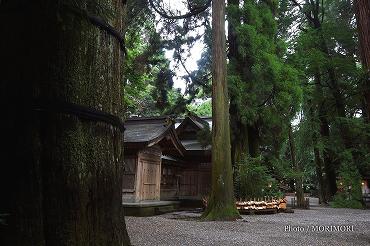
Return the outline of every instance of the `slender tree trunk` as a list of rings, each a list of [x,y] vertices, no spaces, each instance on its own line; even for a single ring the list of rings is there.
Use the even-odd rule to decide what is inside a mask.
[[[354,0],[355,7],[355,11],[357,23],[357,27],[359,35],[360,52],[362,63],[366,72],[366,77],[364,80],[364,96],[366,104],[367,112],[368,122],[370,122],[370,2],[367,0]]]
[[[312,140],[314,145],[313,149],[314,153],[315,167],[317,179],[318,192],[319,200],[320,203],[327,203],[326,195],[325,194],[325,190],[324,179],[322,170],[324,165],[319,148],[317,146],[320,141],[320,135],[317,131],[313,130]],[[309,112],[309,116],[312,122],[316,115],[314,111],[314,106],[312,101],[310,100],[308,103],[310,107]]]
[[[327,202],[324,190],[324,186],[322,168],[323,164],[319,149],[316,147],[313,148],[314,152],[315,164],[315,168],[316,172],[318,189],[319,203],[327,203]]]
[[[202,217],[207,220],[233,220],[240,217],[236,208],[233,187],[233,182],[231,160],[230,131],[229,118],[228,92],[227,88],[226,75],[225,18],[225,1],[221,0],[214,0],[212,6],[212,27],[213,41],[212,54],[213,58],[212,71],[213,78],[212,105],[212,117],[213,115],[212,130],[212,188],[207,208]]]
[[[0,160],[4,168],[1,173],[2,202],[0,206],[0,213],[8,213],[5,235],[0,235],[2,245],[129,245],[122,207],[123,138],[119,129],[107,123],[90,121],[67,112],[61,113],[53,103],[60,102],[72,103],[103,111],[116,116],[123,116],[121,87],[123,54],[116,39],[88,21],[81,10],[87,9],[93,15],[116,13],[108,22],[117,30],[122,31],[122,18],[123,4],[120,0],[100,1],[0,1],[0,31],[8,35],[3,35],[0,42],[0,51],[2,58],[7,61],[1,73],[1,102],[6,109],[2,118],[2,129],[5,133],[1,140],[6,146]],[[33,106],[36,101],[43,102],[41,107],[51,108],[47,110],[38,110]]]
[[[296,153],[294,140],[293,133],[291,125],[289,125],[288,135],[290,150],[290,152],[292,164],[294,170],[298,176],[295,180],[295,185],[297,200],[297,207],[302,208],[304,208],[304,202],[305,204],[304,197],[303,183],[302,170],[300,164],[297,162],[296,157]]]
[[[239,133],[236,137],[238,138],[236,142],[235,140],[235,149],[234,158],[236,163],[240,163],[244,157],[245,158],[247,154],[248,156],[249,150],[249,146],[248,139],[249,141],[248,133],[245,126],[239,126],[238,133]]]

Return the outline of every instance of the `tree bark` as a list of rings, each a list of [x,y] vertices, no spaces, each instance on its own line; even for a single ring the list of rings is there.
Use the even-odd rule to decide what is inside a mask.
[[[313,150],[314,150],[315,166],[316,174],[317,178],[318,192],[319,202],[320,204],[324,203],[328,203],[327,202],[324,190],[324,186],[322,170],[322,166],[323,166],[321,157],[319,149],[316,147],[314,147]]]
[[[213,59],[212,68],[212,78],[213,82],[212,99],[212,176],[212,188],[207,208],[202,216],[206,220],[233,220],[240,217],[236,208],[233,187],[233,181],[231,161],[230,131],[229,118],[229,106],[227,85],[226,78],[226,56],[225,23],[225,1],[221,0],[214,0],[212,6],[212,32],[213,38],[212,55]]]
[[[357,23],[357,27],[359,35],[359,42],[361,59],[364,69],[366,73],[366,76],[364,80],[364,98],[366,103],[368,122],[370,122],[370,2],[367,0],[354,0],[355,8],[355,12]]]
[[[121,87],[123,54],[116,39],[87,20],[86,16],[78,13],[87,9],[91,14],[100,15],[109,12],[115,13],[113,18],[104,17],[117,30],[122,30],[122,13],[124,6],[120,0],[102,1],[51,1],[41,0],[27,1],[1,1],[0,6],[0,30],[5,33],[0,42],[0,53],[6,62],[1,78],[1,103],[6,106],[2,122],[4,154],[0,155],[4,167],[1,177],[2,198],[0,213],[7,213],[4,235],[0,236],[3,245],[130,245],[125,224],[122,206],[123,136],[118,128],[106,123],[90,121],[69,113],[62,113],[54,108],[46,111],[34,109],[34,101],[42,101],[47,108],[57,101],[77,104],[103,111],[116,116],[123,116]]]

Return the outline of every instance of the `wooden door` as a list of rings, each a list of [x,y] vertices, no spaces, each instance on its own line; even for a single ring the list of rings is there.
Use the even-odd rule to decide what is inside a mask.
[[[161,151],[159,146],[153,146],[144,149],[140,151],[138,155],[139,164],[139,168],[137,183],[136,201],[153,200],[160,200],[160,189],[161,167]]]
[[[142,195],[142,199],[145,200],[152,200],[159,199],[159,191],[157,191],[158,181],[159,183],[158,176],[158,172],[160,165],[159,166],[157,162],[147,160],[143,160],[142,162],[143,172],[143,181],[142,186],[143,184]]]

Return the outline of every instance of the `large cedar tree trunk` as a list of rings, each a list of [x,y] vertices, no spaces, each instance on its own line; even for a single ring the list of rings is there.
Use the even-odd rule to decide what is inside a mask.
[[[214,0],[212,6],[212,32],[213,38],[212,55],[213,59],[212,72],[213,80],[212,103],[212,117],[213,115],[212,130],[212,188],[207,208],[202,217],[207,220],[233,220],[240,217],[236,208],[233,187],[233,179],[231,161],[230,132],[229,119],[229,109],[228,94],[226,78],[226,58],[225,35],[225,0]]]
[[[368,122],[370,122],[370,0],[355,0],[355,11],[356,15],[357,25],[359,36],[360,52],[362,63],[366,72],[366,77],[364,81],[364,86],[365,90],[364,93],[367,111]]]
[[[4,146],[0,161],[2,165],[0,213],[6,213],[6,226],[2,225],[1,245],[82,245],[129,245],[121,202],[123,162],[123,137],[119,129],[107,123],[90,121],[69,113],[62,113],[57,110],[39,111],[33,105],[35,101],[44,101],[43,106],[53,107],[54,102],[67,102],[86,106],[118,116],[122,115],[121,68],[124,56],[116,39],[88,21],[83,11],[87,9],[91,14],[103,17],[117,30],[122,31],[122,15],[125,1],[116,0],[102,1],[49,1],[43,0],[33,1],[14,0],[0,2],[0,28],[2,35],[0,43],[0,51],[2,60],[0,100],[4,110],[1,123],[3,134],[1,140]]]

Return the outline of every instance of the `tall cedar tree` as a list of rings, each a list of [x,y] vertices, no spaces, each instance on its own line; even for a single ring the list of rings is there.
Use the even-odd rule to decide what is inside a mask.
[[[298,109],[301,99],[301,89],[299,85],[298,72],[285,62],[286,49],[282,41],[278,36],[277,14],[278,10],[277,1],[270,1],[266,0],[260,1],[250,0],[242,2],[238,0],[228,0],[228,35],[229,51],[228,78],[230,97],[230,120],[232,135],[232,162],[234,166],[236,187],[239,187],[238,173],[245,168],[241,165],[248,165],[252,167],[251,161],[270,167],[268,171],[273,172],[272,166],[280,159],[279,154],[282,144],[287,137],[287,127]],[[248,195],[248,191],[240,190],[240,194]],[[239,189],[236,189],[236,196],[239,197]],[[251,179],[246,182],[253,182]]]
[[[229,115],[228,94],[226,78],[226,57],[225,22],[225,0],[214,0],[212,6],[212,32],[213,38],[212,55],[213,59],[212,68],[212,85],[213,89],[212,94],[212,180],[212,188],[209,199],[207,208],[202,216],[207,220],[233,220],[240,217],[236,208],[233,187],[233,179],[231,161],[230,131],[229,120]]]
[[[1,103],[4,107],[2,119],[2,142],[3,150],[0,161],[2,165],[1,178],[2,198],[0,213],[7,214],[6,225],[1,225],[1,245],[82,245],[129,245],[121,202],[122,191],[123,153],[123,139],[121,131],[109,124],[82,119],[73,114],[63,112],[54,106],[59,102],[73,103],[103,111],[116,116],[123,116],[121,87],[122,79],[121,67],[124,56],[116,39],[90,22],[86,17],[86,12],[104,18],[118,31],[122,31],[124,26],[122,19],[126,1],[115,0],[105,1],[47,1],[43,0],[33,1],[0,1],[0,31],[5,34],[0,40],[0,51],[2,59],[6,61],[1,70]],[[41,108],[45,107],[49,110],[38,110],[33,106],[36,101],[42,102]]]
[[[228,68],[229,75],[228,77],[231,103],[230,108],[233,141],[232,152],[233,164],[238,163],[242,156],[249,155],[255,159],[261,155],[260,147],[269,145],[264,138],[263,134],[278,135],[291,119],[298,107],[301,97],[301,91],[296,70],[284,63],[285,48],[277,37],[277,26],[275,14],[277,10],[276,1],[244,1],[242,6],[238,0],[230,0],[228,10],[229,30],[228,34],[229,50],[228,56],[230,61]]]
[[[291,62],[303,72],[302,80],[305,94],[305,100],[302,105],[302,115],[299,126],[299,136],[296,142],[298,151],[302,145],[314,152],[311,155],[316,165],[317,180],[320,184],[322,201],[327,201],[334,198],[336,203],[341,196],[333,197],[336,193],[343,193],[342,179],[349,180],[344,177],[352,176],[351,187],[356,191],[360,183],[359,174],[355,180],[355,175],[347,175],[351,173],[347,166],[357,169],[357,172],[366,177],[369,169],[368,161],[369,157],[368,147],[369,125],[365,123],[364,96],[361,75],[362,71],[358,65],[359,59],[354,21],[354,13],[352,8],[351,1],[344,0],[336,1],[299,1],[289,0],[300,14],[296,15],[299,30],[297,37],[292,39],[294,47]],[[345,206],[351,206],[352,201],[346,200]],[[305,128],[311,131],[300,130]]]

